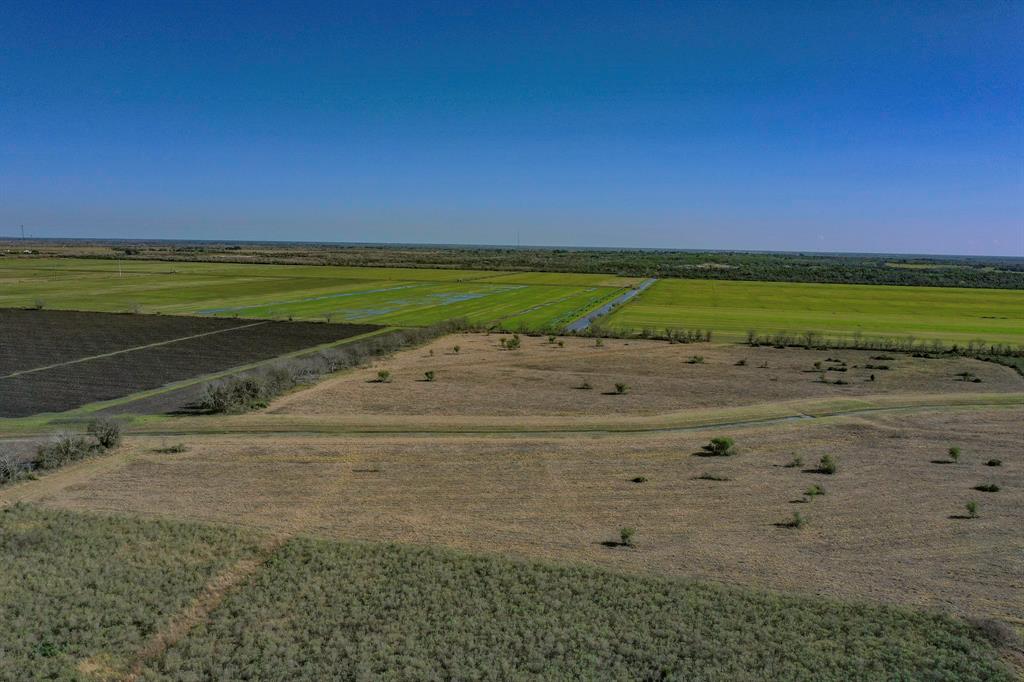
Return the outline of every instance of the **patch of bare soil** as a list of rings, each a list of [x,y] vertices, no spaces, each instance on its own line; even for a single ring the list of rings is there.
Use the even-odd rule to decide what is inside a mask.
[[[824,398],[907,393],[974,393],[1024,390],[1024,380],[1010,368],[970,359],[950,358],[928,359],[893,353],[890,359],[872,359],[887,354],[865,351],[815,351],[720,344],[671,344],[659,341],[605,340],[600,348],[593,339],[563,338],[564,347],[549,343],[547,338],[522,337],[521,350],[503,351],[498,340],[505,335],[463,334],[443,338],[426,347],[408,350],[363,369],[341,375],[274,402],[269,414],[322,415],[452,415],[485,416],[655,414],[682,409],[736,406],[805,398]],[[389,382],[376,381],[380,370],[390,371]],[[626,394],[615,394],[618,382],[627,386]],[[963,371],[981,382],[961,381]],[[424,381],[426,371],[434,371],[434,381]]]
[[[119,469],[51,488],[41,502],[70,509],[93,509],[234,523],[286,533],[306,533],[333,538],[432,544],[526,557],[587,562],[631,571],[697,577],[757,587],[922,606],[1019,623],[1024,606],[1024,408],[929,410],[800,421],[739,429],[633,435],[272,437],[186,436],[187,453],[161,455],[159,438],[132,437],[128,446],[132,454]],[[740,452],[732,457],[702,457],[693,455],[715,435],[733,435]],[[814,471],[824,453],[839,459],[838,473],[829,476]],[[623,526],[636,528],[635,548],[613,546]],[[800,529],[781,526],[796,510],[808,520]],[[962,448],[959,463],[942,463],[950,446]],[[978,518],[964,518],[968,500],[978,501]],[[998,483],[1000,492],[979,492],[975,485]],[[816,484],[825,492],[811,498],[803,493]],[[1000,467],[985,466],[991,457],[1003,460]],[[803,463],[787,467],[796,456]]]

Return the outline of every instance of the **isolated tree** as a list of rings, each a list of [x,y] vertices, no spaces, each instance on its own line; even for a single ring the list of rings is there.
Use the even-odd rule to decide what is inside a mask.
[[[973,501],[969,501],[964,505],[967,511],[970,518],[977,518],[978,514],[978,506],[977,502],[972,500]]]
[[[435,373],[433,370],[429,370],[424,373],[425,379],[428,382],[433,382],[435,379]]]
[[[455,354],[458,354],[460,351],[460,346],[457,344],[453,346],[453,350]]]
[[[391,376],[390,371],[386,370],[379,370],[377,373],[377,383],[386,383],[390,382]]]
[[[628,385],[620,382],[615,384],[615,393],[620,395],[625,394],[629,391]]]
[[[110,449],[115,447],[120,443],[121,437],[121,429],[120,424],[111,419],[103,418],[99,418],[90,422],[87,427],[87,432],[95,438],[99,444],[105,449]]]
[[[959,461],[961,450],[958,446],[953,446],[948,449],[948,454],[951,460],[955,463]]]
[[[838,468],[838,463],[836,458],[828,454],[821,456],[818,472],[831,475],[836,473]]]

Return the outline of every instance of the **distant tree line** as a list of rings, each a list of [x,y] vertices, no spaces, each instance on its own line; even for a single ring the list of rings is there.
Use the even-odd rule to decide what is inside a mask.
[[[729,252],[702,252],[659,250],[404,246],[278,244],[136,243],[108,243],[113,250],[107,257],[142,259],[355,266],[366,267],[445,268],[614,274],[626,276],[729,280],[960,287],[979,288],[1024,289],[1024,259],[1007,257],[926,256]],[[97,257],[94,249],[63,249],[62,254]]]

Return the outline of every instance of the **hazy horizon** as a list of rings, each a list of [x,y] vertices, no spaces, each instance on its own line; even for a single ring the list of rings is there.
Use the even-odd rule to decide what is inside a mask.
[[[401,3],[280,3],[244,8],[223,2],[176,8],[119,3],[55,6],[10,2],[0,32],[0,234],[46,238],[180,239],[532,246],[1024,257],[1024,49],[1024,5],[1016,3],[862,5],[854,3],[583,4],[432,7]]]

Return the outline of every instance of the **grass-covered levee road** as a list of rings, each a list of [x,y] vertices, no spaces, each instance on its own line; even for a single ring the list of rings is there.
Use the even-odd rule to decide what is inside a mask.
[[[240,679],[522,679],[849,680],[854,679],[1011,680],[1014,674],[1000,662],[996,647],[970,625],[945,616],[882,606],[771,594],[674,579],[631,576],[590,568],[469,555],[451,551],[377,544],[341,543],[298,537],[279,542],[227,528],[50,510],[39,506],[16,505],[0,512],[0,621],[5,625],[0,650],[0,677],[6,680],[77,679],[231,680]]]

